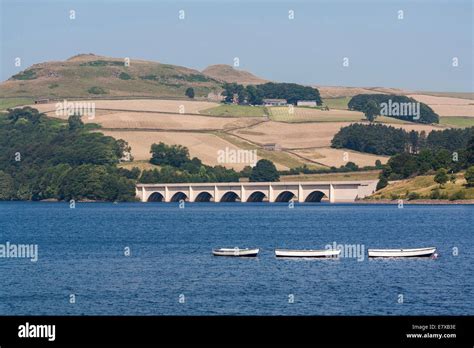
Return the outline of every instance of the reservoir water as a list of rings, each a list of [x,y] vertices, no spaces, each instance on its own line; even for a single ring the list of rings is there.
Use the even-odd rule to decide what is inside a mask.
[[[406,205],[401,210],[394,205],[330,204],[295,204],[293,209],[282,203],[187,203],[181,210],[178,203],[77,203],[74,209],[63,203],[0,202],[0,244],[37,244],[38,260],[34,262],[27,258],[0,257],[0,315],[474,315],[474,205]],[[324,249],[326,245],[335,243],[343,246],[354,245],[364,252],[356,257],[344,257],[336,260],[275,259],[274,248]],[[411,248],[436,246],[440,255],[437,259],[367,259],[367,248]],[[211,256],[212,247],[258,247],[262,250],[257,258],[228,258]]]

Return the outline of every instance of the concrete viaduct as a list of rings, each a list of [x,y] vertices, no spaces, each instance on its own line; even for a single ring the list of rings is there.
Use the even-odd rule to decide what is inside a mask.
[[[143,202],[177,202],[181,201],[194,202],[287,202],[291,201],[298,202],[321,202],[321,200],[327,200],[332,203],[339,202],[351,202],[369,195],[375,191],[377,181],[330,181],[308,182],[244,182],[222,183],[176,183],[136,184],[136,195]]]

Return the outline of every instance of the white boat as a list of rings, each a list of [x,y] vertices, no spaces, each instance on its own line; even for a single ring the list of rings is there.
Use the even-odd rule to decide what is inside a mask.
[[[311,258],[335,258],[339,256],[342,250],[300,250],[280,249],[276,249],[275,252],[276,257],[288,257]]]
[[[254,249],[246,248],[241,249],[237,247],[233,248],[225,248],[213,249],[213,251],[212,252],[214,256],[224,256],[243,257],[255,257],[259,254],[259,249],[257,248]]]
[[[410,257],[435,257],[437,256],[435,247],[430,247],[426,248],[402,249],[368,249],[368,257],[383,257],[387,258]]]

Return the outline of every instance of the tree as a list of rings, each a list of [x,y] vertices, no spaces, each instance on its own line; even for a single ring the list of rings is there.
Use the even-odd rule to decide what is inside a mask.
[[[8,174],[0,170],[0,200],[10,200],[13,198],[14,192],[14,183],[12,177]]]
[[[195,93],[193,88],[191,87],[190,87],[186,89],[185,94],[188,97],[192,99],[195,97]]]
[[[474,165],[474,134],[469,140],[467,145],[466,156],[467,165]]]
[[[369,100],[366,104],[363,110],[365,116],[369,122],[374,122],[377,116],[379,115],[380,111],[378,106],[376,102],[372,100]]]
[[[262,159],[257,162],[256,166],[252,168],[252,172],[250,176],[249,180],[253,182],[279,181],[279,174],[274,164],[270,160]]]
[[[448,180],[448,177],[446,169],[442,168],[438,169],[434,178],[434,181],[439,184],[441,188]]]
[[[449,181],[454,184],[456,183],[457,178],[455,174],[451,174],[449,178]]]
[[[263,103],[263,92],[259,89],[252,85],[248,85],[246,88],[247,98],[248,103],[252,105],[259,105]]]
[[[72,115],[68,118],[68,122],[69,130],[72,131],[76,131],[76,130],[84,128],[84,124],[81,119],[81,116],[79,115]]]
[[[180,145],[173,145],[169,146],[162,142],[158,144],[152,144],[151,149],[152,157],[150,163],[157,165],[170,165],[174,167],[179,168],[189,161],[189,151],[187,148]]]
[[[470,166],[466,171],[464,175],[464,176],[466,180],[468,188],[469,187],[474,187],[474,166]]]
[[[376,191],[380,190],[387,186],[388,185],[388,181],[386,177],[385,176],[381,176],[376,186]]]

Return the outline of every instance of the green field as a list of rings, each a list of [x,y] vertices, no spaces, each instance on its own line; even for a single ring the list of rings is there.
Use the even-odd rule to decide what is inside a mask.
[[[267,111],[266,107],[260,106],[250,106],[242,105],[227,104],[223,105],[220,105],[216,107],[211,108],[200,111],[200,113],[204,115],[226,117],[263,117],[268,115],[268,111]]]
[[[279,181],[340,181],[363,180],[375,180],[378,178],[380,171],[376,170],[377,171],[370,171],[342,173],[336,173],[314,174],[307,174],[293,175],[281,176]]]
[[[22,105],[26,105],[34,103],[34,100],[31,98],[1,98],[0,101],[0,110],[5,110],[9,108],[11,108]]]
[[[474,117],[466,117],[458,116],[460,117],[453,116],[451,117],[440,117],[440,124],[449,126],[463,128],[470,127],[474,126]]]
[[[351,99],[351,97],[341,97],[337,98],[329,98],[323,99],[323,105],[328,107],[331,109],[348,109],[348,104]]]

